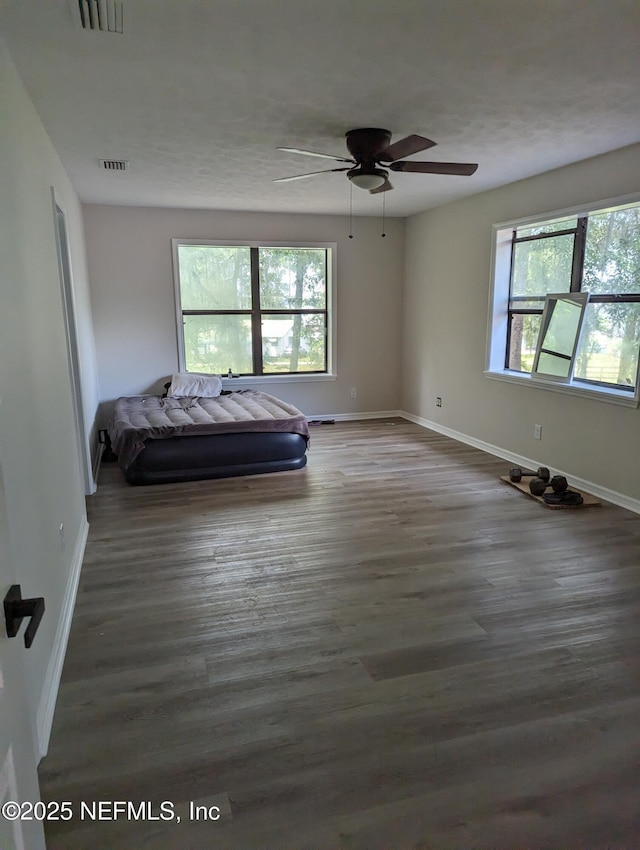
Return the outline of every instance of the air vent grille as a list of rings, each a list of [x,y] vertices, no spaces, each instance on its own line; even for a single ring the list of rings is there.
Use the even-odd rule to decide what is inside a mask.
[[[119,0],[78,0],[80,17],[83,28],[113,33],[123,34],[123,3]]]
[[[128,170],[129,162],[124,160],[105,159],[101,159],[100,163],[103,169],[109,171],[124,171]]]

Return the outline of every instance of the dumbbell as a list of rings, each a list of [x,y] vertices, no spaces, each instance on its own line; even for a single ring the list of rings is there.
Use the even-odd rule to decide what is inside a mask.
[[[555,475],[548,481],[546,481],[540,477],[535,477],[530,481],[529,486],[530,492],[536,496],[542,496],[549,485],[555,493],[560,493],[566,491],[568,487],[568,483],[566,477],[559,475]]]
[[[548,468],[540,466],[536,472],[524,471],[518,467],[511,468],[509,472],[509,477],[512,482],[517,483],[524,477],[536,477],[546,482],[548,482],[550,478],[550,473]]]

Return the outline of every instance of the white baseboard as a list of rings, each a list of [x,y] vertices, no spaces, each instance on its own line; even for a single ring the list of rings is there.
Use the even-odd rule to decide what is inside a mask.
[[[88,521],[84,518],[75,546],[61,613],[48,666],[36,720],[39,752],[39,757],[43,758],[47,754],[55,708],[71,625],[89,527]]]
[[[504,449],[442,425],[401,410],[398,415],[414,423],[513,463],[524,468],[536,468],[540,465],[538,461],[511,452]],[[575,475],[568,470],[554,469],[554,474],[564,475],[570,480],[572,485],[606,501],[629,510],[640,515],[640,501],[587,480]]]

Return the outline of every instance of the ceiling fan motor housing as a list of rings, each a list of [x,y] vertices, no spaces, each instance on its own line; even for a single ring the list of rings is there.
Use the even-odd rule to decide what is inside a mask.
[[[387,180],[389,172],[378,167],[379,158],[388,147],[391,139],[391,132],[385,129],[373,128],[361,128],[348,131],[345,135],[347,148],[356,162],[356,167],[347,172],[347,177],[359,188],[371,191],[382,187]]]
[[[391,132],[385,129],[373,128],[361,128],[348,131],[345,135],[347,148],[358,165],[365,164],[370,165],[374,168],[380,154],[389,146],[391,139]]]

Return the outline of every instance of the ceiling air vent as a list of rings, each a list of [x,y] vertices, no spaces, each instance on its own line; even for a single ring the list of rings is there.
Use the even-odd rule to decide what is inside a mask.
[[[128,170],[129,162],[124,160],[105,159],[101,159],[100,163],[103,169],[109,171],[124,171]]]
[[[78,0],[79,9],[82,26],[86,29],[123,34],[123,3],[119,0]]]

